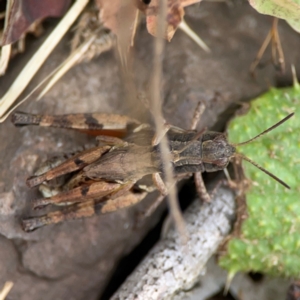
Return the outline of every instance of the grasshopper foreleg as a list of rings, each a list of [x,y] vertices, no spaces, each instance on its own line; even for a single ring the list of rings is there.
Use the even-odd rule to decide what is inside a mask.
[[[153,203],[149,206],[139,219],[146,218],[152,215],[152,214],[157,208],[163,200],[168,194],[168,190],[161,177],[159,173],[155,173],[152,175],[152,179],[154,184],[160,193],[160,194]]]
[[[201,102],[199,102],[195,110],[191,125],[190,130],[196,130],[196,128],[198,124],[205,109],[205,105]]]
[[[168,194],[168,190],[159,173],[155,173],[152,175],[152,179],[155,185],[162,195],[165,196]]]
[[[210,197],[209,193],[208,193],[204,183],[203,180],[201,172],[196,172],[198,173],[194,173],[194,179],[197,192],[201,200],[203,200],[205,202],[209,202],[211,201],[211,197]]]

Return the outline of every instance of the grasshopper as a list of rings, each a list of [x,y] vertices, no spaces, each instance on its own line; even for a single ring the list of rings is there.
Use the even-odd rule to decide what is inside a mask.
[[[50,160],[43,164],[26,182],[30,188],[38,186],[44,197],[33,201],[33,209],[39,209],[49,205],[64,205],[62,209],[40,216],[22,219],[22,227],[27,232],[32,231],[42,226],[94,215],[112,212],[138,203],[151,191],[158,189],[161,195],[148,211],[152,211],[163,198],[168,194],[168,190],[163,181],[164,165],[162,161],[159,146],[160,139],[149,124],[142,124],[136,120],[122,115],[110,114],[74,114],[53,116],[49,115],[35,115],[16,111],[12,116],[12,121],[15,126],[37,125],[41,126],[73,129],[96,136],[97,146],[63,157],[58,157]],[[176,181],[187,175],[194,174],[195,182],[199,196],[205,201],[211,200],[202,180],[202,172],[213,172],[225,169],[232,158],[238,156],[254,165],[288,189],[290,187],[283,181],[243,155],[236,152],[236,146],[251,142],[266,133],[272,130],[293,116],[293,113],[274,125],[248,141],[238,144],[230,144],[224,133],[208,131],[196,131],[197,120],[203,107],[198,105],[190,131],[173,126],[166,126],[166,132],[172,159],[171,164]],[[145,185],[140,182],[148,175],[152,175],[153,184]]]

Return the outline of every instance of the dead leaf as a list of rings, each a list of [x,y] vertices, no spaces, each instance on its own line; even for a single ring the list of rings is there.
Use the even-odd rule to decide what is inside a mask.
[[[295,0],[278,1],[274,0],[250,0],[249,2],[252,7],[262,14],[270,15],[278,18],[286,20],[293,29],[299,33],[300,33],[300,5],[299,1]]]
[[[168,0],[167,3],[166,30],[165,37],[169,42],[173,36],[179,25],[183,19],[184,13],[184,7],[201,1],[202,0]],[[156,34],[157,22],[159,7],[159,0],[152,0],[148,7],[146,11],[147,19],[147,28],[149,33],[155,36]]]
[[[159,0],[153,0],[149,3],[141,0],[113,0],[109,1],[103,0],[95,0],[100,10],[100,17],[105,26],[115,33],[121,43],[129,45],[133,38],[135,33],[135,22],[137,14],[139,10],[146,14],[147,22],[147,29],[149,33],[155,36],[156,34],[158,12],[159,12]],[[167,0],[167,5],[166,28],[165,38],[169,41],[171,40],[175,32],[182,20],[184,15],[184,7],[202,1],[200,0]]]
[[[96,0],[96,3],[100,10],[100,19],[103,23],[105,27],[109,28],[117,37],[119,46],[123,49],[128,49],[133,38],[135,31],[135,21],[138,10],[133,0],[113,0],[109,1],[105,0]]]
[[[196,3],[201,2],[201,0],[182,0],[180,1],[182,6],[185,7]]]
[[[5,45],[13,43],[21,38],[22,36],[28,29],[32,24],[43,19],[47,17],[59,17],[63,15],[67,10],[70,5],[71,0],[14,0],[12,6],[8,21],[8,26],[7,26],[3,36],[2,45]]]

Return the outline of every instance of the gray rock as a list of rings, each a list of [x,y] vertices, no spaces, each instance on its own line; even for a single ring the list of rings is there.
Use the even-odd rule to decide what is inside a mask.
[[[46,227],[32,233],[24,233],[20,227],[20,217],[32,215],[30,200],[38,196],[37,190],[28,190],[24,180],[37,168],[38,164],[52,155],[70,151],[83,143],[91,142],[92,140],[78,133],[61,130],[41,128],[16,128],[7,120],[0,128],[0,232],[2,236],[0,240],[0,287],[8,280],[14,281],[14,286],[8,299],[33,300],[46,299],[97,299],[103,291],[119,260],[133,249],[158,220],[162,212],[161,208],[138,229],[134,226],[136,214],[147,206],[152,199],[145,200],[134,207],[108,215]],[[163,83],[164,99],[163,108],[166,120],[170,123],[188,129],[196,104],[200,100],[206,104],[207,109],[198,127],[222,129],[233,111],[233,106],[240,101],[248,100],[265,91],[279,80],[274,68],[270,66],[258,71],[256,80],[252,79],[248,74],[249,67],[266,35],[271,25],[270,18],[257,14],[247,3],[230,6],[223,3],[204,3],[187,8],[185,20],[211,48],[212,54],[205,53],[183,33],[178,31],[171,43],[167,43],[164,61],[164,78]],[[34,113],[48,113],[105,112],[124,113],[135,116],[145,115],[145,110],[139,102],[129,103],[125,101],[123,83],[114,54],[110,52],[89,63],[77,66],[64,76],[42,100],[37,102],[32,98],[18,109]],[[140,86],[145,85],[149,80],[151,66],[152,40],[143,26],[138,31],[134,53],[137,60],[135,67]],[[288,66],[300,59],[300,41],[297,34],[290,29],[284,22],[280,22],[279,28]],[[25,54],[17,57],[12,61],[7,74],[0,79],[0,93],[3,94],[42,40],[37,40],[29,45]],[[29,88],[33,88],[39,79],[43,78],[61,62],[68,52],[68,41],[66,38],[56,49]],[[289,69],[283,80],[291,78]]]

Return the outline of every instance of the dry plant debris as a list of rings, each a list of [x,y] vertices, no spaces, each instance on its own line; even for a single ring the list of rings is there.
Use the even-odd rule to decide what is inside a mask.
[[[140,9],[146,14],[148,31],[153,35],[156,31],[157,15],[159,10],[158,2],[152,1],[149,6],[145,4],[141,5],[139,1],[135,2],[131,0],[110,2],[97,0],[96,4],[100,7],[100,21],[98,17],[98,10],[94,11],[94,16],[83,11],[89,0],[77,0],[43,44],[32,57],[3,97],[0,103],[0,122],[3,122],[12,111],[26,100],[42,85],[49,80],[47,86],[43,89],[38,98],[39,99],[73,66],[83,61],[88,61],[105,51],[110,50],[114,43],[114,33],[117,37],[117,46],[123,66],[127,66],[127,58],[128,50],[133,41],[139,18]],[[7,45],[2,47],[0,65],[0,73],[4,74],[13,52],[9,43],[17,41],[17,52],[22,52],[24,48],[24,37],[28,32],[41,33],[41,21],[48,16],[58,16],[63,14],[69,5],[69,0],[51,3],[51,9],[47,9],[50,4],[46,1],[43,6],[35,5],[35,1],[30,1],[25,4],[20,0],[13,2],[8,1],[6,12],[5,29],[2,43]],[[82,14],[76,35],[72,42],[72,52],[68,59],[59,66],[46,78],[24,99],[14,106],[13,104],[24,90],[63,36],[80,14]],[[203,49],[208,52],[210,51],[206,45],[188,26],[183,19],[184,12],[183,7],[200,1],[167,1],[166,33],[165,37],[170,40],[178,26]],[[80,28],[85,28],[81,33]],[[86,27],[81,26],[85,22]],[[84,34],[79,39],[80,34]],[[82,41],[79,46],[78,41]]]
[[[285,64],[284,55],[278,31],[278,19],[274,17],[273,21],[272,26],[265,39],[261,47],[258,52],[256,57],[250,67],[250,71],[253,76],[255,75],[255,71],[261,60],[263,55],[265,52],[269,44],[271,43],[272,51],[272,61],[276,69],[277,67],[283,74],[285,71]]]
[[[135,32],[136,21],[139,11],[142,11],[146,16],[147,29],[149,33],[155,36],[157,35],[158,14],[161,1],[153,0],[147,5],[139,0],[134,1],[130,0],[123,1],[119,0],[116,0],[108,2],[103,0],[95,0],[100,9],[100,16],[106,27],[111,29],[116,34],[118,38],[126,40],[126,44],[129,45],[129,42],[133,40]],[[167,10],[165,20],[165,27],[166,27],[164,35],[167,40],[170,41],[183,19],[184,15],[184,7],[202,1],[200,0],[167,0]],[[124,37],[124,32],[126,36]]]
[[[166,25],[165,38],[169,41],[171,40],[183,19],[184,15],[184,7],[194,4],[202,0],[168,0],[167,3]],[[147,28],[149,33],[156,36],[157,30],[158,19],[157,21],[160,1],[156,0],[152,0],[148,7],[146,11],[147,21]]]
[[[75,65],[83,62],[87,62],[98,56],[103,52],[111,50],[114,45],[115,39],[115,35],[108,29],[104,27],[98,16],[98,12],[93,6],[92,8],[86,9],[81,16],[75,28],[74,27],[75,33],[73,38],[71,41],[71,54],[63,63],[54,70],[54,74],[51,73],[45,80],[49,81],[38,97],[38,100],[42,98],[63,75],[71,69]]]
[[[0,292],[0,300],[5,300],[5,299],[9,293],[13,286],[13,282],[9,281],[7,281],[4,285],[1,291]]]
[[[87,4],[89,0],[77,0],[65,15],[64,17],[40,47],[31,58],[26,65],[22,70],[6,93],[0,100],[0,122],[3,122],[11,112],[9,110],[14,103],[24,90],[50,54],[58,43],[76,20]]]
[[[30,31],[33,25],[48,17],[60,17],[65,13],[68,8],[70,4],[70,0],[45,0],[41,1],[37,0],[16,0],[12,2],[11,10],[7,22],[8,23],[3,36],[2,45],[12,44],[17,41],[29,31]]]

